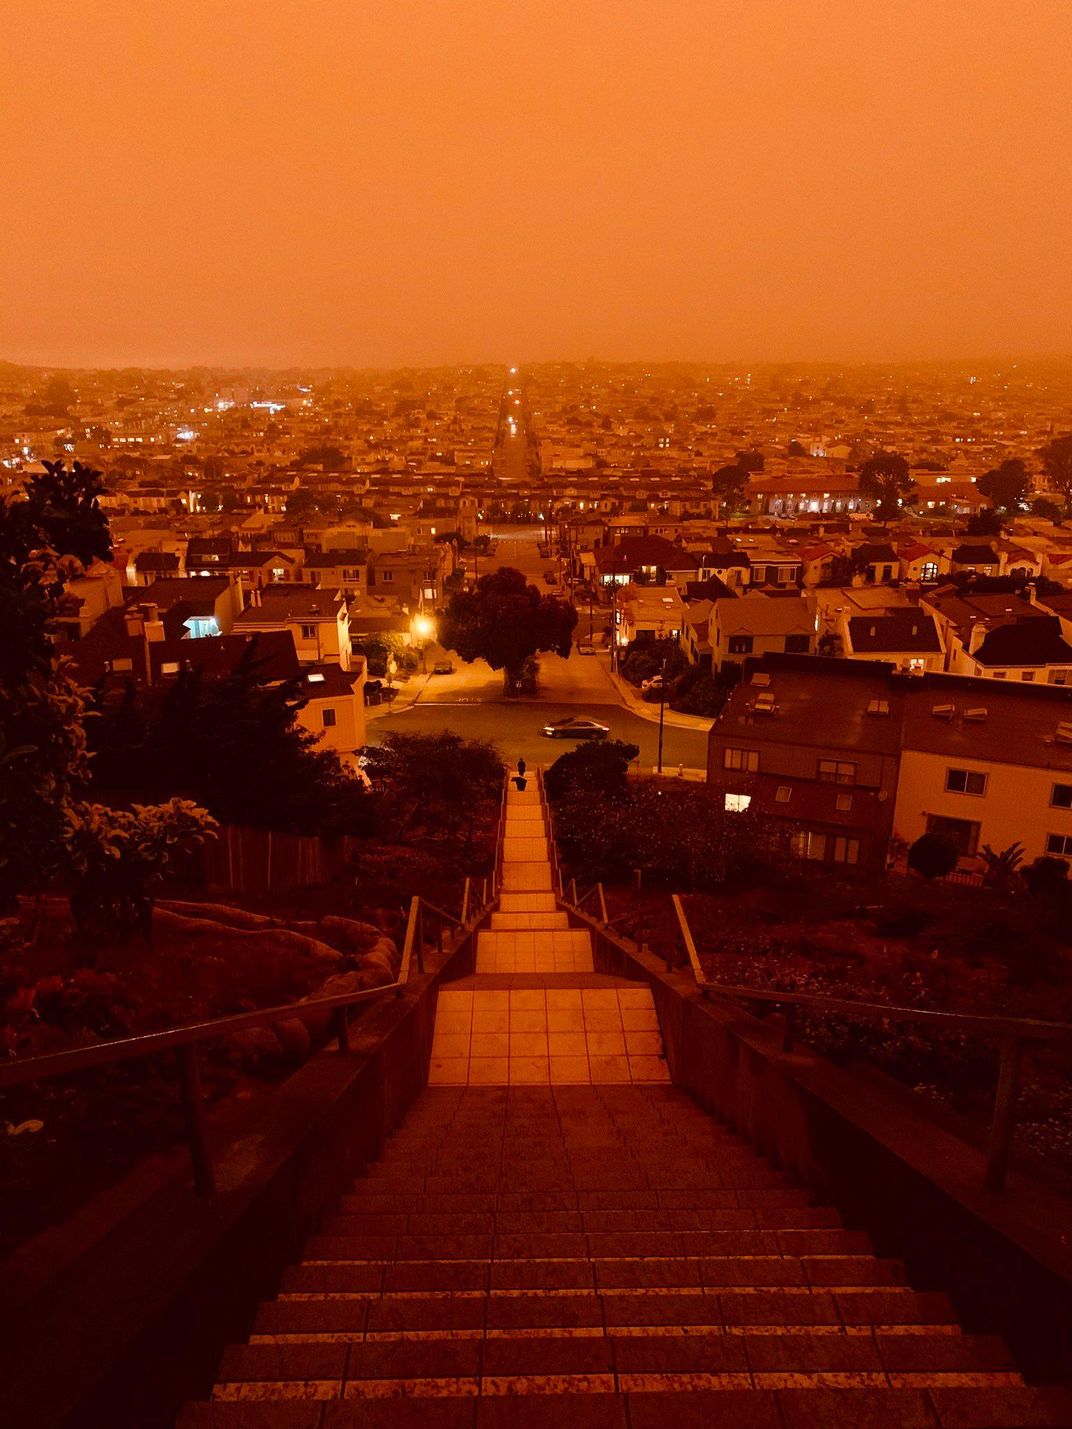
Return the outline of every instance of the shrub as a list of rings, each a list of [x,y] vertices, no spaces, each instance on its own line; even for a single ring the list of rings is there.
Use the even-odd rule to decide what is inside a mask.
[[[948,835],[936,832],[927,832],[914,842],[908,853],[908,866],[927,880],[944,877],[956,868],[959,856],[957,845]]]
[[[549,799],[557,800],[568,794],[583,790],[591,794],[607,796],[623,793],[626,789],[628,765],[639,755],[639,746],[615,740],[584,743],[562,755],[550,766],[545,776],[545,786]]]
[[[1032,897],[1065,897],[1069,891],[1068,865],[1065,860],[1051,856],[1042,856],[1022,870],[1022,876]]]

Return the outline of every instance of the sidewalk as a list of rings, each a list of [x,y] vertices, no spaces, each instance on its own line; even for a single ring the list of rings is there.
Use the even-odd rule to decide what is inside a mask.
[[[378,705],[366,705],[364,712],[366,723],[400,712],[409,708],[419,700],[431,676],[427,673],[417,672],[402,685],[398,686],[398,692],[393,700],[385,701]]]
[[[659,705],[644,701],[638,691],[618,674],[607,669],[608,674],[617,691],[621,703],[637,716],[657,724],[659,720]],[[690,715],[674,711],[667,705],[664,710],[664,725],[707,732],[714,722],[712,718]]]

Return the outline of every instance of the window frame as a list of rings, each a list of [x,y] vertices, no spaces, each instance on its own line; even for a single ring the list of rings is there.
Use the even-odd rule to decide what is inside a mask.
[[[945,792],[967,795],[973,797],[986,797],[989,777],[986,772],[956,767],[947,767],[944,788]],[[954,776],[964,776],[964,787],[958,788],[952,781]],[[972,780],[980,781],[981,787],[972,789],[968,786]]]
[[[759,773],[759,751],[742,747],[726,746],[723,751],[723,769],[731,772],[750,773]],[[735,762],[730,756],[737,756],[739,762]]]
[[[820,758],[817,762],[817,769],[816,778],[821,782],[847,786],[855,786],[858,766],[854,762],[829,758]],[[824,765],[829,767],[824,770]]]

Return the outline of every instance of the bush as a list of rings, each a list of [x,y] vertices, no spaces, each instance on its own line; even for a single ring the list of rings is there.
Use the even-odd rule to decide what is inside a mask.
[[[1069,871],[1067,862],[1063,859],[1051,856],[1042,856],[1022,870],[1022,877],[1032,896],[1038,898],[1048,897],[1053,898],[1067,897],[1070,887],[1068,875]]]
[[[669,702],[672,710],[706,717],[715,718],[720,714],[730,694],[741,678],[741,666],[728,661],[723,669],[713,674],[704,673],[698,666],[692,666],[683,672],[672,685]]]
[[[684,672],[687,666],[687,660],[676,640],[652,640],[633,641],[622,654],[619,664],[619,672],[624,679],[637,686],[663,672],[667,681],[672,681]]]
[[[909,849],[907,860],[908,866],[927,880],[944,877],[956,868],[960,852],[953,840],[947,835],[936,832],[929,832],[922,835]]]
[[[638,756],[640,747],[620,741],[612,740],[585,743],[562,755],[550,766],[545,776],[545,787],[549,798],[555,800],[582,790],[594,795],[608,797],[624,793],[627,786],[627,773],[630,762]]]

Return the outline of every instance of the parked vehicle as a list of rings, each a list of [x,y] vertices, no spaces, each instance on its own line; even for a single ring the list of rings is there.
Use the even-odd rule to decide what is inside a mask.
[[[547,724],[543,728],[542,733],[548,738],[604,739],[610,732],[608,726],[595,720],[583,717],[567,717]]]
[[[594,645],[588,641],[577,645],[578,653],[583,656],[593,656],[597,653]]]
[[[432,675],[451,675],[454,671],[454,666],[452,661],[448,660],[436,662],[432,668]]]
[[[545,573],[544,579],[549,586],[554,586],[558,584],[558,579],[555,572],[550,570]]]

